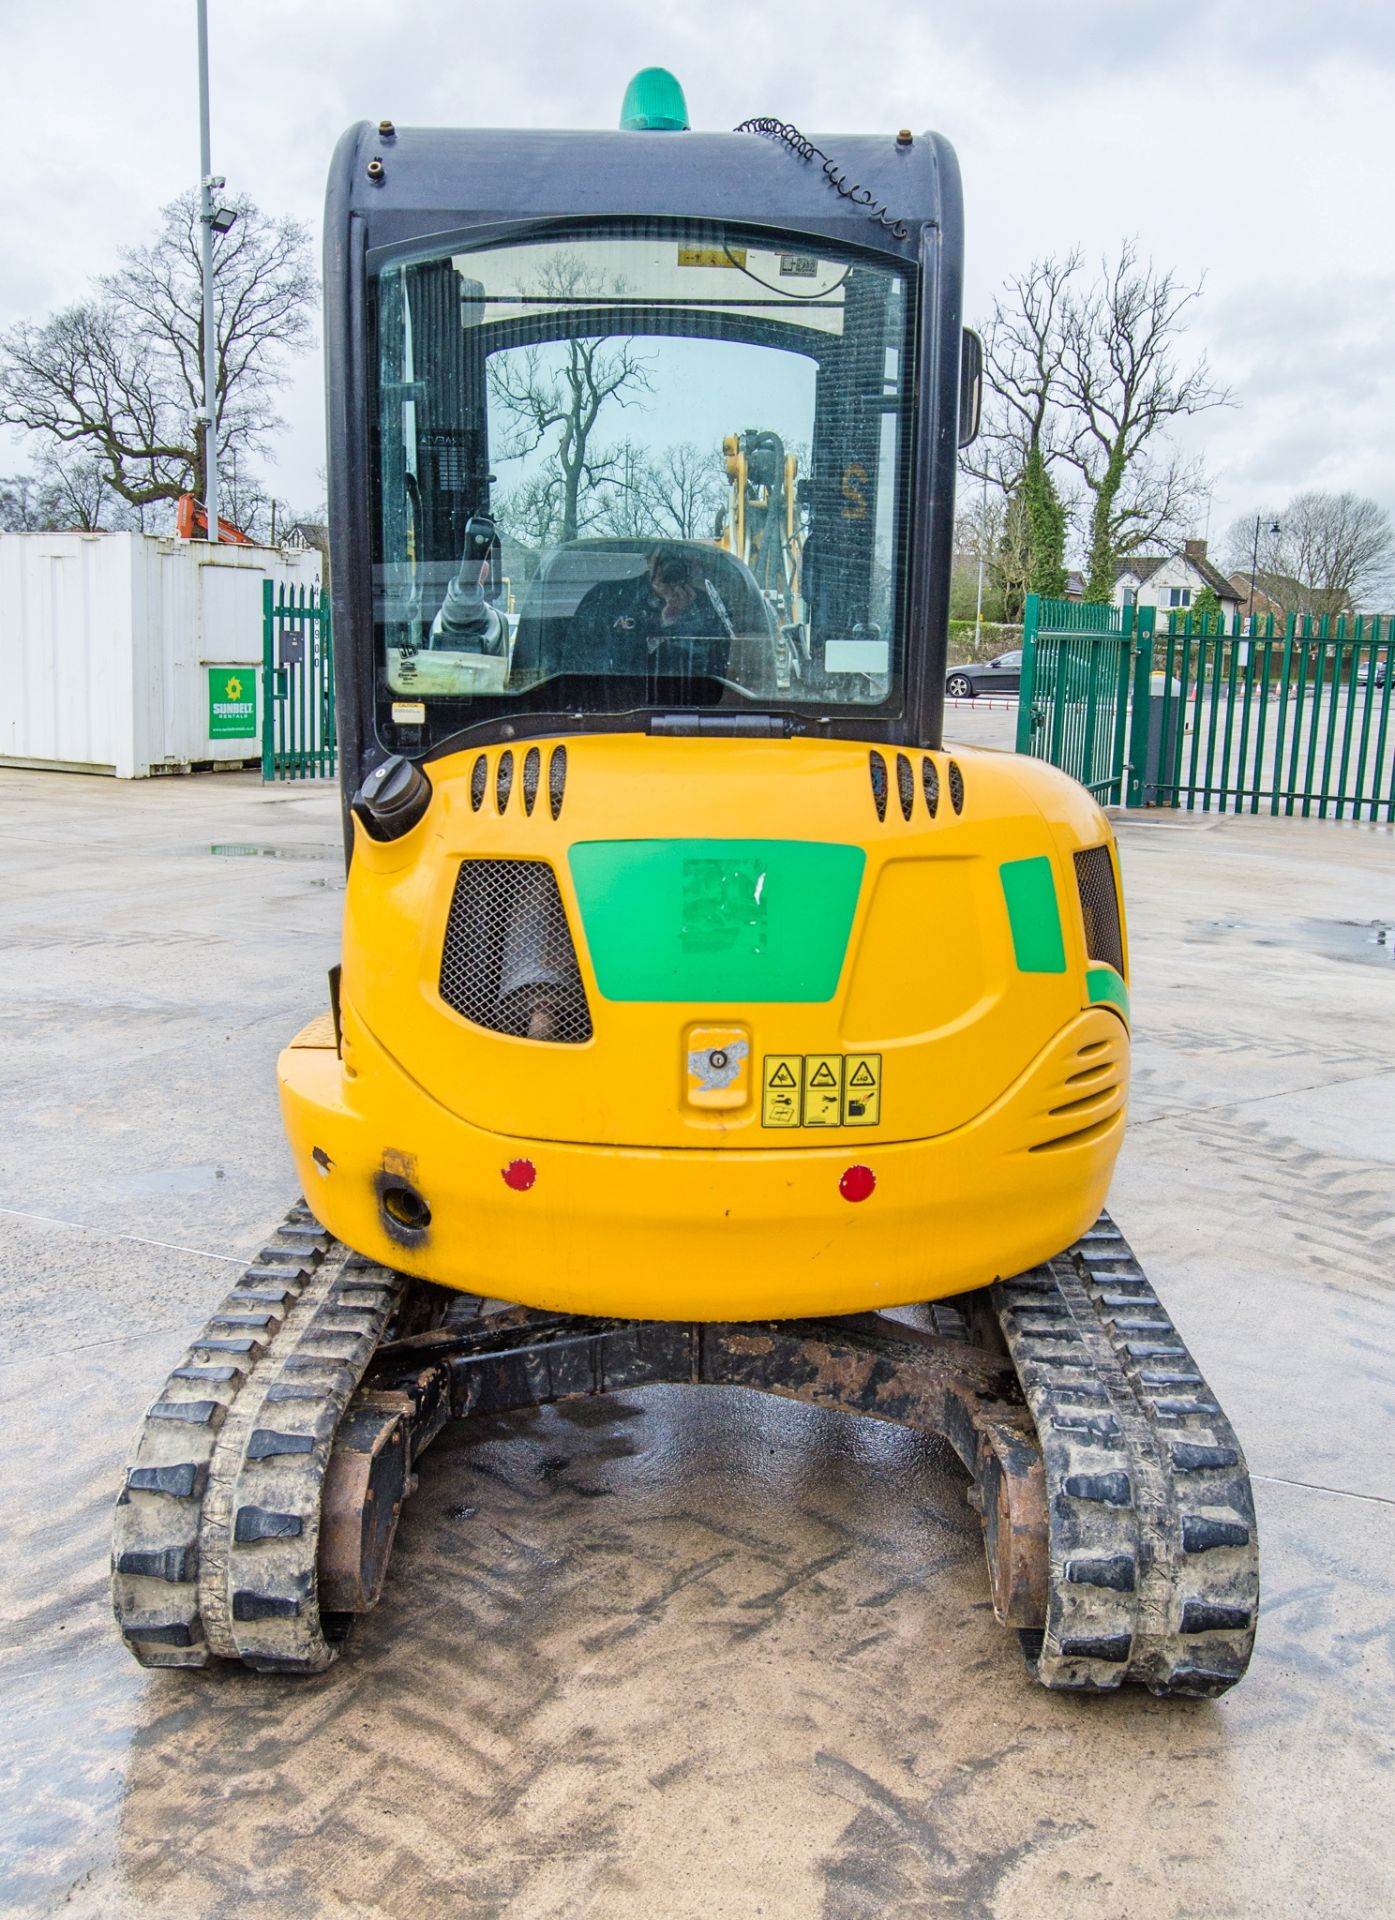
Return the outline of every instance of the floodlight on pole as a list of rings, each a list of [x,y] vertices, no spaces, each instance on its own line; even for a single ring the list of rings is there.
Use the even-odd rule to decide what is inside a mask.
[[[203,319],[203,404],[201,418],[205,473],[204,501],[207,539],[217,544],[219,537],[216,397],[217,378],[217,346],[215,317],[213,244],[215,231],[225,232],[231,221],[220,227],[216,220],[227,209],[215,209],[213,194],[225,181],[212,175],[209,92],[207,0],[197,0],[200,131],[201,259]]]
[[[1255,523],[1250,580],[1249,605],[1249,632],[1253,635],[1256,631],[1257,612],[1255,604],[1258,550],[1262,515],[1257,515]],[[1269,529],[1271,536],[1278,536],[1281,530],[1279,522],[1273,521]]]

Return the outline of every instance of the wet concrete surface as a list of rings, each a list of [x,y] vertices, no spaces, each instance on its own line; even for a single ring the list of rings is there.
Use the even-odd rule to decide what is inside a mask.
[[[660,1388],[453,1429],[434,1448],[405,1517],[386,1595],[334,1671],[307,1683],[233,1674],[144,1674],[116,1643],[105,1592],[110,1505],[132,1426],[165,1371],[292,1195],[271,1077],[277,1046],[321,1006],[339,908],[336,798],[321,786],[266,791],[242,776],[144,783],[3,773],[0,1212],[4,1426],[0,1433],[0,1900],[7,1912],[85,1916],[687,1916],[1043,1920],[1124,1916],[1383,1915],[1395,1908],[1395,1310],[1395,975],[1300,929],[1389,922],[1395,903],[1395,838],[1388,829],[1156,815],[1121,822],[1139,1032],[1133,1119],[1111,1204],[1240,1430],[1256,1478],[1265,1608],[1251,1676],[1217,1703],[1051,1697],[1032,1682],[989,1608],[977,1528],[952,1458],[919,1436],[730,1391]],[[214,845],[270,846],[285,858],[214,855]]]

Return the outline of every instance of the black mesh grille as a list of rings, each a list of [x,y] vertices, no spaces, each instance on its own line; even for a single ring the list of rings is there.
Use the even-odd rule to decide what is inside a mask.
[[[560,816],[565,790],[567,770],[567,751],[565,745],[557,745],[550,756],[548,773],[549,803],[551,814],[554,821]]]
[[[486,755],[480,754],[473,764],[470,781],[470,803],[473,811],[479,811],[483,803],[487,786],[488,766]]]
[[[540,778],[540,750],[536,747],[531,747],[525,756],[522,779],[522,787],[525,811],[531,817],[535,804]]]
[[[932,820],[937,814],[940,795],[939,773],[935,762],[927,756],[922,763],[922,781],[927,809]]]
[[[499,813],[503,814],[506,810],[512,788],[514,772],[514,758],[511,750],[506,749],[501,755],[496,769],[496,802]]]
[[[592,1038],[591,1017],[565,912],[552,866],[540,861],[472,859],[461,864],[449,913],[441,965],[440,992],[445,1003],[476,1025],[514,1036],[566,1044],[578,1044]]]
[[[886,764],[882,754],[872,750],[869,754],[869,770],[874,803],[879,821],[885,821],[888,797],[888,777]]]
[[[949,774],[948,781],[951,804],[956,815],[961,814],[964,806],[964,784],[961,771],[957,763],[951,759],[949,766]]]
[[[1106,962],[1123,975],[1122,937],[1116,885],[1108,846],[1099,846],[1074,852],[1074,859],[1088,954],[1091,960]]]
[[[910,820],[914,802],[914,778],[909,759],[903,754],[897,754],[896,766],[898,796],[903,817],[906,821]]]

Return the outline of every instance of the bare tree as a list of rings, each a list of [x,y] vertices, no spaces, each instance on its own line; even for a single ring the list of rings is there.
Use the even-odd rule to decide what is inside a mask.
[[[607,501],[602,517],[606,532],[617,536],[680,539],[709,539],[728,492],[719,450],[705,450],[688,441],[664,447],[657,455],[629,440],[615,449],[618,463],[615,481],[607,490]]]
[[[1282,571],[1282,555],[1279,543],[1281,530],[1278,509],[1267,507],[1258,514],[1249,514],[1231,522],[1219,546],[1227,573],[1248,573],[1253,562],[1259,575],[1266,573],[1277,575]]]
[[[984,331],[984,412],[979,437],[962,457],[964,470],[1010,494],[1018,487],[1033,448],[1040,448],[1045,460],[1055,457],[1060,398],[1059,387],[1065,348],[1063,324],[1068,294],[1082,263],[1080,252],[1073,251],[1064,257],[1032,262],[1026,272],[1008,279]]]
[[[562,490],[561,474],[555,463],[549,461],[540,469],[522,479],[512,488],[497,497],[493,508],[499,526],[517,540],[535,547],[543,547],[561,538]]]
[[[655,517],[655,472],[653,459],[648,449],[631,439],[626,439],[608,450],[608,457],[614,464],[613,478],[601,487],[594,526],[597,533],[616,538],[657,538],[659,530]]]
[[[1011,497],[994,488],[981,485],[970,490],[961,490],[956,516],[951,581],[951,619],[973,619],[978,611],[980,571],[982,576],[984,617],[995,622],[1004,616],[1000,559],[1005,521]]]
[[[1100,281],[1087,293],[1068,296],[1063,317],[1063,351],[1059,373],[1063,409],[1069,418],[1061,454],[1076,470],[1090,497],[1087,599],[1102,601],[1110,599],[1119,558],[1176,529],[1194,505],[1201,482],[1199,470],[1158,444],[1172,421],[1230,403],[1230,394],[1213,381],[1204,355],[1189,367],[1179,365],[1176,349],[1187,309],[1202,291],[1139,261],[1135,242],[1125,241],[1114,264],[1105,263]]]
[[[51,495],[44,489],[37,474],[31,471],[0,478],[0,532],[48,530],[55,525]]]
[[[59,446],[48,448],[37,465],[41,480],[47,485],[63,525],[84,530],[108,529],[129,531],[140,530],[143,510],[122,499],[111,486],[105,464],[93,452]]]
[[[58,446],[47,448],[31,470],[0,481],[0,530],[139,530],[143,513],[114,495],[101,462],[91,454]]]
[[[79,449],[97,463],[108,492],[137,507],[205,491],[204,456],[193,418],[202,401],[203,338],[197,197],[190,192],[166,207],[154,242],[125,252],[120,269],[95,281],[94,295],[37,323],[24,321],[0,336],[0,422],[42,435],[48,444]],[[316,292],[306,228],[290,218],[264,216],[248,198],[234,200],[237,222],[217,243],[215,283],[217,350],[216,424],[221,452],[260,450],[278,422],[272,399],[286,378],[282,356],[310,344],[309,309]]]
[[[1294,613],[1333,616],[1364,604],[1375,604],[1395,590],[1395,535],[1388,512],[1371,499],[1353,494],[1308,490],[1293,497],[1284,507],[1234,521],[1226,536],[1225,549],[1233,571],[1247,573],[1255,563],[1258,582],[1271,597]],[[1255,544],[1256,518],[1259,524],[1258,549]]]
[[[540,493],[533,475],[522,484],[531,490],[534,508],[557,493],[557,538],[571,541],[604,514],[606,489],[615,483],[621,457],[618,447],[603,447],[595,440],[598,424],[611,401],[622,407],[633,404],[637,393],[651,388],[647,362],[630,340],[598,335],[518,348],[492,356],[489,374],[491,396],[512,422],[512,435],[500,452],[501,459],[524,458],[547,446],[546,467],[555,471],[557,487],[544,483]],[[606,287],[575,254],[559,253],[544,266],[535,297],[565,310],[569,301],[591,304],[604,292],[623,299],[623,283]]]

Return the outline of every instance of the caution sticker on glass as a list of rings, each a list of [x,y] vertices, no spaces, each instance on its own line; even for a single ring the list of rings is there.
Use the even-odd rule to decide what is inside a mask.
[[[881,1114],[882,1060],[881,1054],[765,1054],[762,1066],[762,1123],[764,1127],[822,1129],[879,1125]]]

